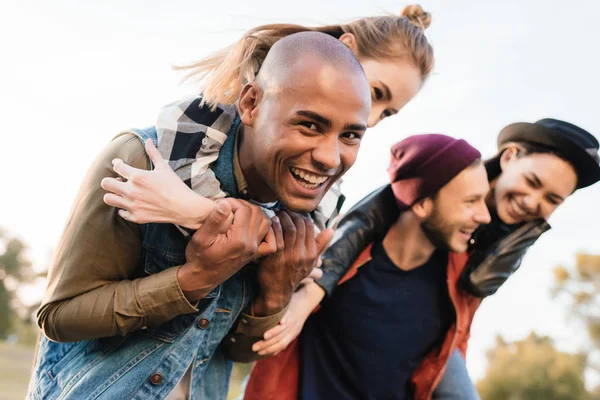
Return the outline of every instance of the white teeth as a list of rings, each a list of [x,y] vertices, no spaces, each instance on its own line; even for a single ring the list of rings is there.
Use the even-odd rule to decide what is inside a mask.
[[[519,216],[524,216],[526,213],[522,209],[517,203],[515,199],[514,198],[511,200],[513,211]]]
[[[290,168],[293,173],[301,178],[307,182],[303,182],[301,183],[305,183],[307,187],[312,187],[317,186],[321,184],[327,180],[329,178],[326,176],[320,176],[307,173],[299,169],[292,167]],[[308,185],[309,181],[312,185]]]

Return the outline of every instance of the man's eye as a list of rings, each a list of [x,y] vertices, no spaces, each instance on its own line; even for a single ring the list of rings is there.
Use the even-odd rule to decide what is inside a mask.
[[[301,125],[309,129],[314,130],[318,130],[318,126],[314,123],[309,121],[304,121],[299,123],[299,125]]]
[[[355,140],[360,140],[361,138],[362,137],[358,134],[354,132],[347,132],[343,134],[344,137],[348,139]]]

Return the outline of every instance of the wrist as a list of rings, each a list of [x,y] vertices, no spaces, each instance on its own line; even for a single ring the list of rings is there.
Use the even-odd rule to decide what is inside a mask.
[[[177,224],[184,227],[195,230],[199,229],[215,206],[215,202],[193,192],[187,194],[183,200],[182,198],[180,205],[177,207],[179,212],[177,216]]]
[[[260,317],[268,316],[273,315],[278,313],[285,308],[288,304],[290,300],[291,296],[276,294],[265,292],[261,292],[255,299],[252,304],[253,316]]]
[[[304,286],[303,286],[301,290],[309,300],[311,308],[313,308],[320,304],[326,294],[325,290],[319,285],[314,281]]]
[[[177,273],[177,277],[178,283],[184,295],[189,302],[193,303],[203,298],[218,285],[213,282],[208,282],[206,278],[206,274],[199,275],[196,269],[191,264],[187,263],[178,268]]]

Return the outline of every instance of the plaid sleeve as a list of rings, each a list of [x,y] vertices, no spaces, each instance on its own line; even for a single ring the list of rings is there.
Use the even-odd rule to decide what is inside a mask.
[[[341,185],[342,181],[338,180],[329,190],[325,195],[315,211],[311,212],[311,216],[316,225],[322,230],[328,228],[335,228],[341,209],[345,200],[345,196],[341,193]]]

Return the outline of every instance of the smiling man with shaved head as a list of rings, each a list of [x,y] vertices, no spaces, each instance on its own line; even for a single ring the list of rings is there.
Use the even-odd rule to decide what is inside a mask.
[[[206,398],[225,399],[231,365],[222,352],[224,348],[234,355],[279,321],[297,284],[309,274],[333,232],[325,226],[340,206],[322,207],[331,186],[354,164],[370,111],[370,89],[360,65],[350,50],[335,38],[319,33],[298,33],[280,40],[272,47],[255,80],[245,85],[235,106],[221,105],[211,108],[200,97],[172,104],[162,109],[155,127],[122,132],[100,153],[85,177],[49,272],[49,285],[37,318],[43,331],[28,397],[38,399]],[[152,164],[157,171],[171,167],[196,197],[220,200],[200,227],[192,201],[175,191],[165,193],[164,206],[190,200],[191,217],[183,216],[177,225],[152,223],[135,224],[120,217],[118,209],[105,205],[100,184],[127,185],[115,180],[117,172],[131,181],[142,181]],[[231,329],[230,336],[222,347],[217,347]],[[160,155],[146,140],[156,142]]]
[[[366,128],[365,119],[370,110],[370,87],[364,78],[361,65],[348,50],[332,37],[314,32],[308,32],[289,36],[275,43],[262,65],[255,82],[250,83],[242,90],[239,106],[243,126],[240,145],[240,164],[257,200],[263,202],[278,200],[290,210],[309,212],[315,209],[325,193],[355,162],[359,145]]]

